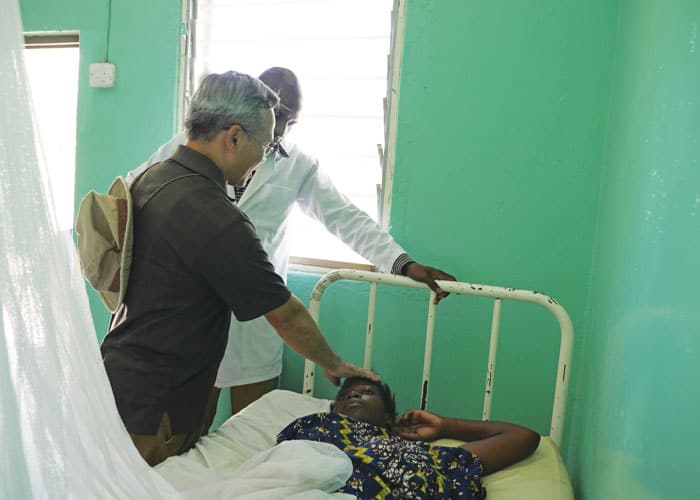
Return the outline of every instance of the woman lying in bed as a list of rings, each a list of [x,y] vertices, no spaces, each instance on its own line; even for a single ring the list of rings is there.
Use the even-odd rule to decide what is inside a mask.
[[[326,442],[336,446],[347,454],[353,463],[353,473],[340,491],[354,495],[358,498],[410,499],[415,498],[452,498],[481,499],[487,495],[481,483],[481,477],[502,469],[529,456],[538,446],[540,435],[529,429],[509,423],[477,421],[443,417],[423,410],[409,410],[397,419],[395,401],[388,386],[363,378],[351,378],[346,380],[338,393],[329,413],[321,413],[300,418],[290,424],[278,435],[277,442],[298,439]],[[451,439],[467,442],[460,447],[444,447],[423,443],[438,439]]]

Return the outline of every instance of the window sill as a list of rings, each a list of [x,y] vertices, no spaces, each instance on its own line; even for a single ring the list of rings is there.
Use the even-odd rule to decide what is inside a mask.
[[[352,269],[368,271],[374,271],[375,267],[370,264],[319,259],[313,258],[291,256],[289,260],[291,270],[294,271],[311,272],[324,273],[331,270],[340,269]]]

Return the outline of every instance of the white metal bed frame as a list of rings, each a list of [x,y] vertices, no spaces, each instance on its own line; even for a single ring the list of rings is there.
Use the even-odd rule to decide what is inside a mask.
[[[490,338],[490,345],[486,376],[482,417],[485,421],[490,419],[494,385],[502,300],[511,300],[539,304],[551,312],[555,317],[560,327],[560,347],[550,429],[550,437],[559,446],[561,445],[565,416],[573,341],[573,327],[570,319],[564,308],[550,296],[538,292],[474,284],[462,282],[438,281],[438,285],[445,291],[457,295],[467,295],[489,297],[494,299]],[[320,311],[320,301],[324,292],[331,283],[341,280],[369,282],[370,287],[367,326],[363,367],[370,369],[371,361],[377,285],[381,284],[413,288],[428,288],[425,284],[417,282],[405,277],[381,273],[344,269],[340,269],[328,273],[319,280],[312,292],[309,309],[313,318],[318,322]],[[421,409],[427,409],[428,396],[436,307],[434,303],[435,293],[430,289],[421,390]],[[303,394],[313,395],[314,379],[314,363],[307,360],[305,365]]]

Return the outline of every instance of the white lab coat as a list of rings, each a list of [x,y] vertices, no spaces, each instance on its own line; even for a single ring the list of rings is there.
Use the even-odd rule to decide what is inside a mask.
[[[321,170],[316,159],[306,154],[293,144],[285,143],[289,158],[277,158],[273,155],[260,165],[238,204],[251,220],[275,270],[286,282],[289,255],[288,218],[295,202],[308,215],[319,221],[334,235],[373,264],[381,271],[388,272],[399,255],[406,252],[363,211],[358,208],[334,186],[328,175]],[[222,387],[242,385],[271,379],[280,375],[282,368],[283,342],[265,319],[261,318],[241,323],[232,317],[227,348],[219,369],[216,385]],[[178,146],[186,142],[185,132],[180,132],[170,141],[162,146],[149,160],[126,176],[129,182],[150,165],[169,158]]]

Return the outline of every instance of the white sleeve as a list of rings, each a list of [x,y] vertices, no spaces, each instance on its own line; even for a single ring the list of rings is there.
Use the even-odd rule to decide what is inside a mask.
[[[394,261],[406,251],[395,242],[391,235],[381,229],[372,218],[356,206],[336,188],[328,175],[320,169],[316,160],[303,182],[297,202],[302,210],[308,215],[322,223],[328,231],[346,244],[357,253],[372,263],[382,272],[390,272]]]
[[[127,173],[126,178],[127,183],[130,183],[150,166],[170,158],[179,145],[184,145],[186,141],[186,135],[184,131],[181,131],[172,138],[171,140],[160,146],[158,150],[150,156],[150,158],[135,169]]]

